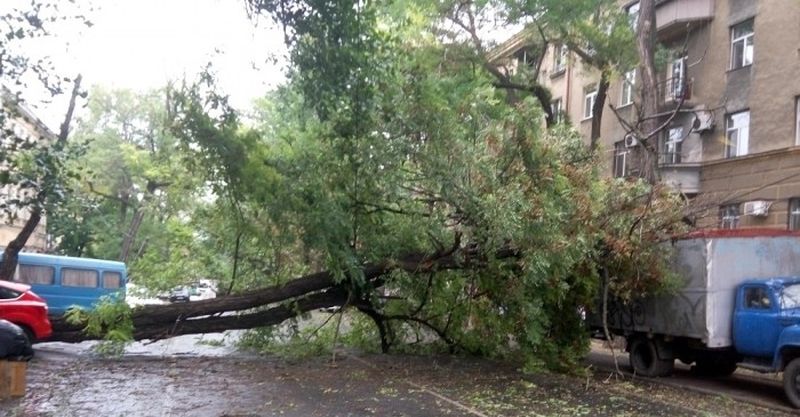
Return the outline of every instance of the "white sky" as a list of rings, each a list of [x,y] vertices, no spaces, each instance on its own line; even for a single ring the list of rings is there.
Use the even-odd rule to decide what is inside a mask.
[[[100,85],[111,88],[126,88],[141,90],[163,87],[169,80],[179,80],[185,76],[191,80],[209,62],[213,63],[221,89],[230,95],[234,106],[244,110],[255,99],[283,80],[285,53],[282,31],[264,17],[256,24],[248,18],[243,0],[94,0],[95,11],[85,11],[94,26],[88,28],[74,23],[55,28],[59,37],[39,40],[31,45],[36,54],[51,56],[59,76],[74,76],[79,73],[83,74],[83,86]],[[51,127],[58,126],[64,113],[66,104],[62,98],[49,105],[36,103],[36,97],[26,97],[32,110]],[[1,0],[0,12],[17,1]]]
[[[57,36],[24,43],[26,55],[51,57],[58,75],[72,77],[79,73],[83,75],[83,88],[98,85],[109,88],[123,88],[142,90],[164,87],[169,80],[193,79],[208,62],[212,62],[221,90],[230,95],[233,105],[242,111],[248,109],[253,101],[284,80],[284,67],[287,60],[282,30],[263,16],[256,25],[247,15],[243,0],[77,0],[78,7],[69,7],[69,3],[59,0],[62,13],[77,10],[86,15],[94,25],[89,27],[73,22],[57,26],[52,30]],[[31,89],[23,97],[34,113],[54,130],[61,122],[66,109],[66,94],[48,104],[39,102],[44,95]],[[486,39],[505,40],[519,28],[501,27],[489,28]],[[0,15],[12,7],[25,9],[31,0],[0,0]],[[70,91],[70,85],[65,83],[65,90]]]

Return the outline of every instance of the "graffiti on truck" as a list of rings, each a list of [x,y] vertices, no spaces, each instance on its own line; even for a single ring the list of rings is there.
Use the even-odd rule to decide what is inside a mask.
[[[609,300],[608,309],[608,321],[609,327],[632,331],[645,331],[659,333],[692,335],[702,331],[703,327],[704,299],[704,294],[693,294],[679,293],[674,296],[651,299],[643,299],[633,300],[625,303],[617,299]]]

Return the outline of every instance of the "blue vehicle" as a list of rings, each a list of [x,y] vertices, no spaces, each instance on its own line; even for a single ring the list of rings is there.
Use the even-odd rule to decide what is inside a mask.
[[[636,374],[648,377],[668,376],[672,371],[676,359],[692,367],[695,373],[706,376],[728,376],[739,367],[765,373],[783,372],[784,393],[793,407],[800,408],[800,233],[770,230],[742,230],[738,231],[708,231],[670,242],[673,258],[673,271],[682,284],[676,292],[623,303],[611,300],[608,306],[608,328],[611,334],[625,337],[631,367]],[[589,323],[596,335],[602,337],[602,323],[593,310]]]
[[[69,307],[76,306],[90,310],[100,298],[107,295],[124,298],[127,279],[127,274],[125,264],[121,262],[86,258],[81,258],[29,253],[20,253],[14,281],[24,283],[31,286],[32,291],[44,298],[47,303],[50,315],[59,316],[64,314]]]

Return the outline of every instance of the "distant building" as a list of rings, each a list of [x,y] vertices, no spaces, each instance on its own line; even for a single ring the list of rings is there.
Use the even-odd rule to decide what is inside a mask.
[[[0,96],[0,102],[4,107],[7,117],[5,130],[12,130],[17,137],[28,137],[32,140],[55,140],[55,134],[49,129],[30,110],[13,98],[12,93],[3,87]],[[4,247],[18,235],[28,218],[28,210],[17,210],[13,220],[4,213],[0,212],[0,249]],[[48,244],[48,237],[46,231],[46,219],[44,215],[25,246],[25,252],[45,252],[49,249]],[[0,201],[8,201],[18,197],[21,190],[13,185],[0,186]]]
[[[659,140],[660,154],[660,178],[692,200],[714,204],[708,214],[698,219],[698,226],[727,228],[760,227],[800,229],[800,29],[800,2],[793,0],[663,0],[655,2],[659,43],[674,53],[658,74],[664,112],[671,110],[680,99],[684,100],[683,108],[691,111],[680,113],[668,126]],[[558,45],[550,45],[545,53],[538,81],[552,92],[551,108],[572,123],[588,139],[591,127],[591,107],[594,102],[599,75],[581,64],[577,57]],[[610,176],[623,177],[636,174],[631,159],[633,143],[613,113],[607,106],[603,113],[601,142],[605,155],[605,173]],[[615,105],[624,118],[634,118],[638,72],[632,71],[612,81],[605,104]],[[526,54],[530,52],[528,38],[521,33],[496,48],[490,59],[497,64],[512,68],[527,63]],[[635,19],[638,15],[638,1],[620,1],[620,6]]]

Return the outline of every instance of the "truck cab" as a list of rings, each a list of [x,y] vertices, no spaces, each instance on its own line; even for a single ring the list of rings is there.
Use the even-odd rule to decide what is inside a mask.
[[[796,407],[800,407],[800,277],[776,278],[766,280],[749,280],[742,283],[737,289],[732,332],[735,350],[741,359],[740,366],[763,372],[775,372],[784,371],[784,389],[789,400]]]

